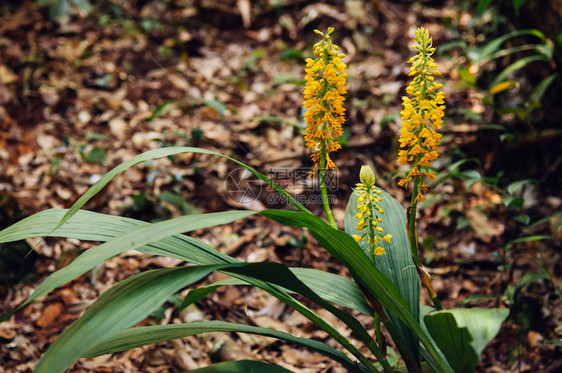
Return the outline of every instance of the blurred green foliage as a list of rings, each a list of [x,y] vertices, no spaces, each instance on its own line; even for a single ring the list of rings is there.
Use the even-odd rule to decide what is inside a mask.
[[[67,16],[72,12],[76,10],[82,11],[86,14],[90,13],[93,7],[89,0],[36,0],[37,5],[42,6],[49,6],[49,17],[51,20],[55,20],[63,16]]]

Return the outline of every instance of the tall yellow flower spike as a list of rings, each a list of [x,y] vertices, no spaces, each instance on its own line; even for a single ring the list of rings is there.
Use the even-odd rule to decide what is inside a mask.
[[[399,163],[403,165],[409,162],[413,162],[413,167],[404,179],[399,180],[399,185],[405,188],[414,177],[414,203],[425,199],[424,195],[428,190],[427,182],[435,179],[435,173],[429,170],[430,162],[437,159],[439,155],[438,150],[442,135],[435,131],[442,128],[445,105],[444,104],[444,92],[435,92],[444,86],[434,82],[434,75],[440,75],[432,56],[436,49],[432,47],[432,40],[427,29],[421,27],[416,31],[415,38],[417,44],[410,47],[416,49],[420,52],[408,61],[412,65],[408,76],[415,76],[405,91],[414,98],[403,97],[402,124],[399,140],[401,150],[399,151],[398,158]]]
[[[378,205],[383,199],[379,196],[382,192],[375,187],[375,176],[370,166],[366,165],[361,167],[360,176],[360,183],[356,183],[356,190],[359,194],[356,209],[357,213],[355,217],[358,223],[354,229],[365,232],[360,235],[353,235],[354,239],[358,242],[366,239],[369,244],[371,256],[376,255],[384,255],[385,251],[383,247],[376,245],[380,242],[379,239],[389,242],[391,241],[391,234],[383,235],[383,228],[377,225],[382,222],[381,216],[374,215],[372,211],[377,211],[380,215],[384,214],[383,209]]]
[[[304,105],[306,112],[304,116],[307,127],[305,133],[306,146],[313,151],[311,158],[315,165],[315,170],[310,176],[314,177],[319,163],[326,162],[319,167],[336,168],[335,164],[330,157],[330,153],[342,148],[337,140],[343,135],[342,125],[345,120],[345,111],[343,107],[344,97],[346,93],[346,66],[341,60],[345,55],[339,52],[339,47],[333,44],[330,35],[334,31],[334,27],[329,27],[325,34],[315,29],[315,32],[323,36],[323,39],[314,45],[314,55],[318,57],[314,59],[308,58],[306,62],[306,83],[304,93]]]

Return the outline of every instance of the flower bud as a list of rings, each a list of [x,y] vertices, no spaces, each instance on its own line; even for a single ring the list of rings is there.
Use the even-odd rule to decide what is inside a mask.
[[[360,178],[361,182],[365,184],[366,186],[370,186],[374,185],[375,181],[375,176],[370,166],[368,165],[364,165],[361,167],[360,174]]]

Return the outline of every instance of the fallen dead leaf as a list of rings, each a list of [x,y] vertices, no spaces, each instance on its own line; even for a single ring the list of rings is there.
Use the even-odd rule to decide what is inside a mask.
[[[237,6],[242,18],[244,27],[248,29],[251,25],[252,18],[251,15],[251,4],[249,0],[237,0]]]
[[[12,70],[8,67],[4,65],[0,65],[0,82],[3,84],[9,84],[18,80],[18,76],[12,72]]]
[[[15,322],[11,319],[7,321],[6,322],[0,323],[0,339],[8,340],[12,340],[15,337],[16,333],[16,327]]]
[[[478,235],[484,238],[490,238],[494,236],[500,235],[504,230],[504,226],[500,222],[496,221],[490,221],[485,213],[482,212],[475,209],[471,209],[467,211],[466,216],[469,221],[470,225]]]
[[[56,302],[58,303],[53,303],[48,305],[43,311],[40,317],[36,322],[36,325],[42,328],[44,328],[52,324],[60,317],[64,310],[64,304]]]

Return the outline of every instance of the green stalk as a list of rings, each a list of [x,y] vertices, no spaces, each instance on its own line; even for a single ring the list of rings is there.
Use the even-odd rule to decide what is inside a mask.
[[[435,291],[431,283],[430,278],[426,271],[424,270],[419,257],[418,249],[417,234],[415,222],[417,207],[417,201],[415,200],[419,192],[419,185],[421,181],[421,176],[417,175],[414,178],[413,192],[411,202],[411,206],[409,210],[408,221],[408,226],[410,246],[413,259],[419,276],[422,283],[427,290],[437,311],[438,310],[442,310],[442,307]]]
[[[421,267],[422,266],[418,251],[417,242],[417,237],[415,221],[416,217],[417,207],[417,203],[416,198],[419,192],[419,185],[421,177],[417,174],[414,178],[414,182],[412,195],[411,200],[411,205],[408,211],[409,214],[408,219],[408,224],[409,240],[410,244],[411,252],[414,262],[417,267]]]
[[[326,174],[326,163],[325,154],[326,150],[325,148],[325,144],[322,145],[320,160],[320,168],[319,172],[320,180],[320,187],[323,205],[326,216],[331,227],[337,230],[338,229],[328,202],[327,190],[325,182]]]
[[[369,229],[369,236],[368,240],[370,251],[370,259],[376,267],[376,263],[374,255],[375,249],[374,238],[375,236],[372,221],[368,221]],[[369,211],[373,212],[373,209],[371,201],[369,199]],[[370,191],[368,193],[369,197],[370,195]]]

